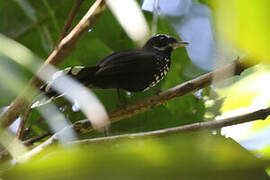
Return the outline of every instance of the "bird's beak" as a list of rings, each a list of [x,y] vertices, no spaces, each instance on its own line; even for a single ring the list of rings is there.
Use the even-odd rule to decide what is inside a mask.
[[[171,43],[168,45],[174,49],[181,47],[187,46],[189,43],[185,41],[179,41]]]

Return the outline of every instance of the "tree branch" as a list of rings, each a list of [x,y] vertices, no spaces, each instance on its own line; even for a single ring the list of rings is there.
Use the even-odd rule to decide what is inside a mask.
[[[78,41],[90,28],[105,9],[105,0],[96,0],[95,2],[89,10],[81,20],[74,28],[59,44],[50,55],[45,62],[44,66],[49,63],[57,66],[62,63],[65,58],[71,54],[72,50],[74,50]],[[6,127],[13,123],[25,109],[25,107],[30,104],[24,97],[28,96],[30,100],[34,98],[33,93],[29,95],[29,93],[33,87],[40,87],[41,81],[37,77],[33,77],[30,81],[28,85],[25,89],[14,101],[8,111],[4,113],[3,117],[1,120],[1,126]]]
[[[63,38],[67,35],[70,28],[74,19],[80,8],[80,7],[84,0],[76,0],[69,14],[62,31],[59,37],[57,45],[58,45]],[[22,119],[20,125],[16,134],[16,137],[21,140],[22,140],[23,133],[24,127],[31,113],[32,109],[30,104],[26,109],[25,111]]]
[[[111,122],[116,122],[118,121],[152,109],[154,107],[162,104],[178,97],[184,96],[198,90],[206,87],[211,84],[213,79],[217,82],[221,81],[236,75],[240,75],[244,70],[253,65],[245,63],[249,60],[245,59],[240,60],[236,60],[232,63],[228,65],[198,77],[189,81],[185,82],[167,90],[163,91],[157,95],[154,95],[141,100],[139,100],[125,106],[125,107],[111,111],[109,115]],[[84,120],[78,121],[74,123],[74,128],[77,133],[81,134],[86,133],[92,130],[91,124],[88,119]]]
[[[221,120],[215,120],[206,122],[194,123],[192,124],[175,127],[169,128],[153,131],[140,133],[128,134],[106,137],[97,138],[75,141],[72,143],[90,143],[106,141],[111,140],[125,139],[137,137],[156,136],[173,134],[180,133],[190,132],[194,131],[211,130],[219,129],[228,126],[239,124],[256,120],[260,119],[263,120],[267,118],[270,113],[270,107],[242,115],[241,115],[223,119]]]
[[[23,144],[27,146],[30,146],[34,143],[48,136],[52,135],[52,132],[46,132],[42,134],[37,136],[23,141]]]
[[[59,37],[58,43],[56,44],[60,44],[59,43],[68,33],[70,29],[74,19],[79,10],[81,5],[84,1],[85,0],[76,0],[73,6],[72,7],[72,8],[65,23],[64,27]]]
[[[27,121],[30,116],[31,112],[32,112],[31,105],[29,105],[26,109],[23,115],[18,129],[16,134],[16,138],[20,140],[24,139],[23,138],[24,132],[24,128]]]
[[[205,122],[196,123],[170,128],[147,132],[139,133],[129,134],[114,136],[90,139],[75,141],[71,143],[90,143],[106,141],[111,140],[125,139],[137,137],[145,137],[161,135],[166,135],[180,133],[196,131],[200,131],[209,129],[210,130],[219,129],[223,127],[234,125],[247,122],[256,120],[261,119],[263,120],[267,118],[268,115],[270,115],[270,107],[267,107],[269,108],[259,110],[245,114],[219,120],[217,120]],[[68,126],[59,132],[55,134],[50,138],[46,141],[30,151],[23,156],[22,159],[25,160],[29,159],[43,151],[44,149],[57,142],[60,135],[62,133],[68,129],[73,127],[72,126]]]

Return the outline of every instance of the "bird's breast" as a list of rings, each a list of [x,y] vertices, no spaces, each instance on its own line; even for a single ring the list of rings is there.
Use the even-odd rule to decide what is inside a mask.
[[[169,70],[170,66],[170,58],[157,58],[157,60],[155,64],[153,78],[151,83],[147,89],[153,87],[159,83],[167,74]]]

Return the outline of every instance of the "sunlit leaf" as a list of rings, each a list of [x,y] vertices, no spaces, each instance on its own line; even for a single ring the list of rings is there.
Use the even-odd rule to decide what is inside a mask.
[[[254,57],[253,60],[256,60],[270,62],[270,50],[269,46],[270,38],[270,25],[269,21],[270,17],[269,11],[270,1],[268,0],[251,1],[241,0],[215,0],[213,2],[215,14],[215,20],[218,34],[221,39],[229,41],[245,53],[249,54],[250,56]]]

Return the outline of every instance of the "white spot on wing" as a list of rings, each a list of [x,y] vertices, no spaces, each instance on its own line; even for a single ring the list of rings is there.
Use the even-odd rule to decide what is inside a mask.
[[[72,75],[77,75],[81,70],[82,69],[85,67],[81,66],[76,66],[74,67],[73,67],[71,71]]]
[[[48,83],[45,88],[45,92],[49,92],[51,88],[51,83]]]

